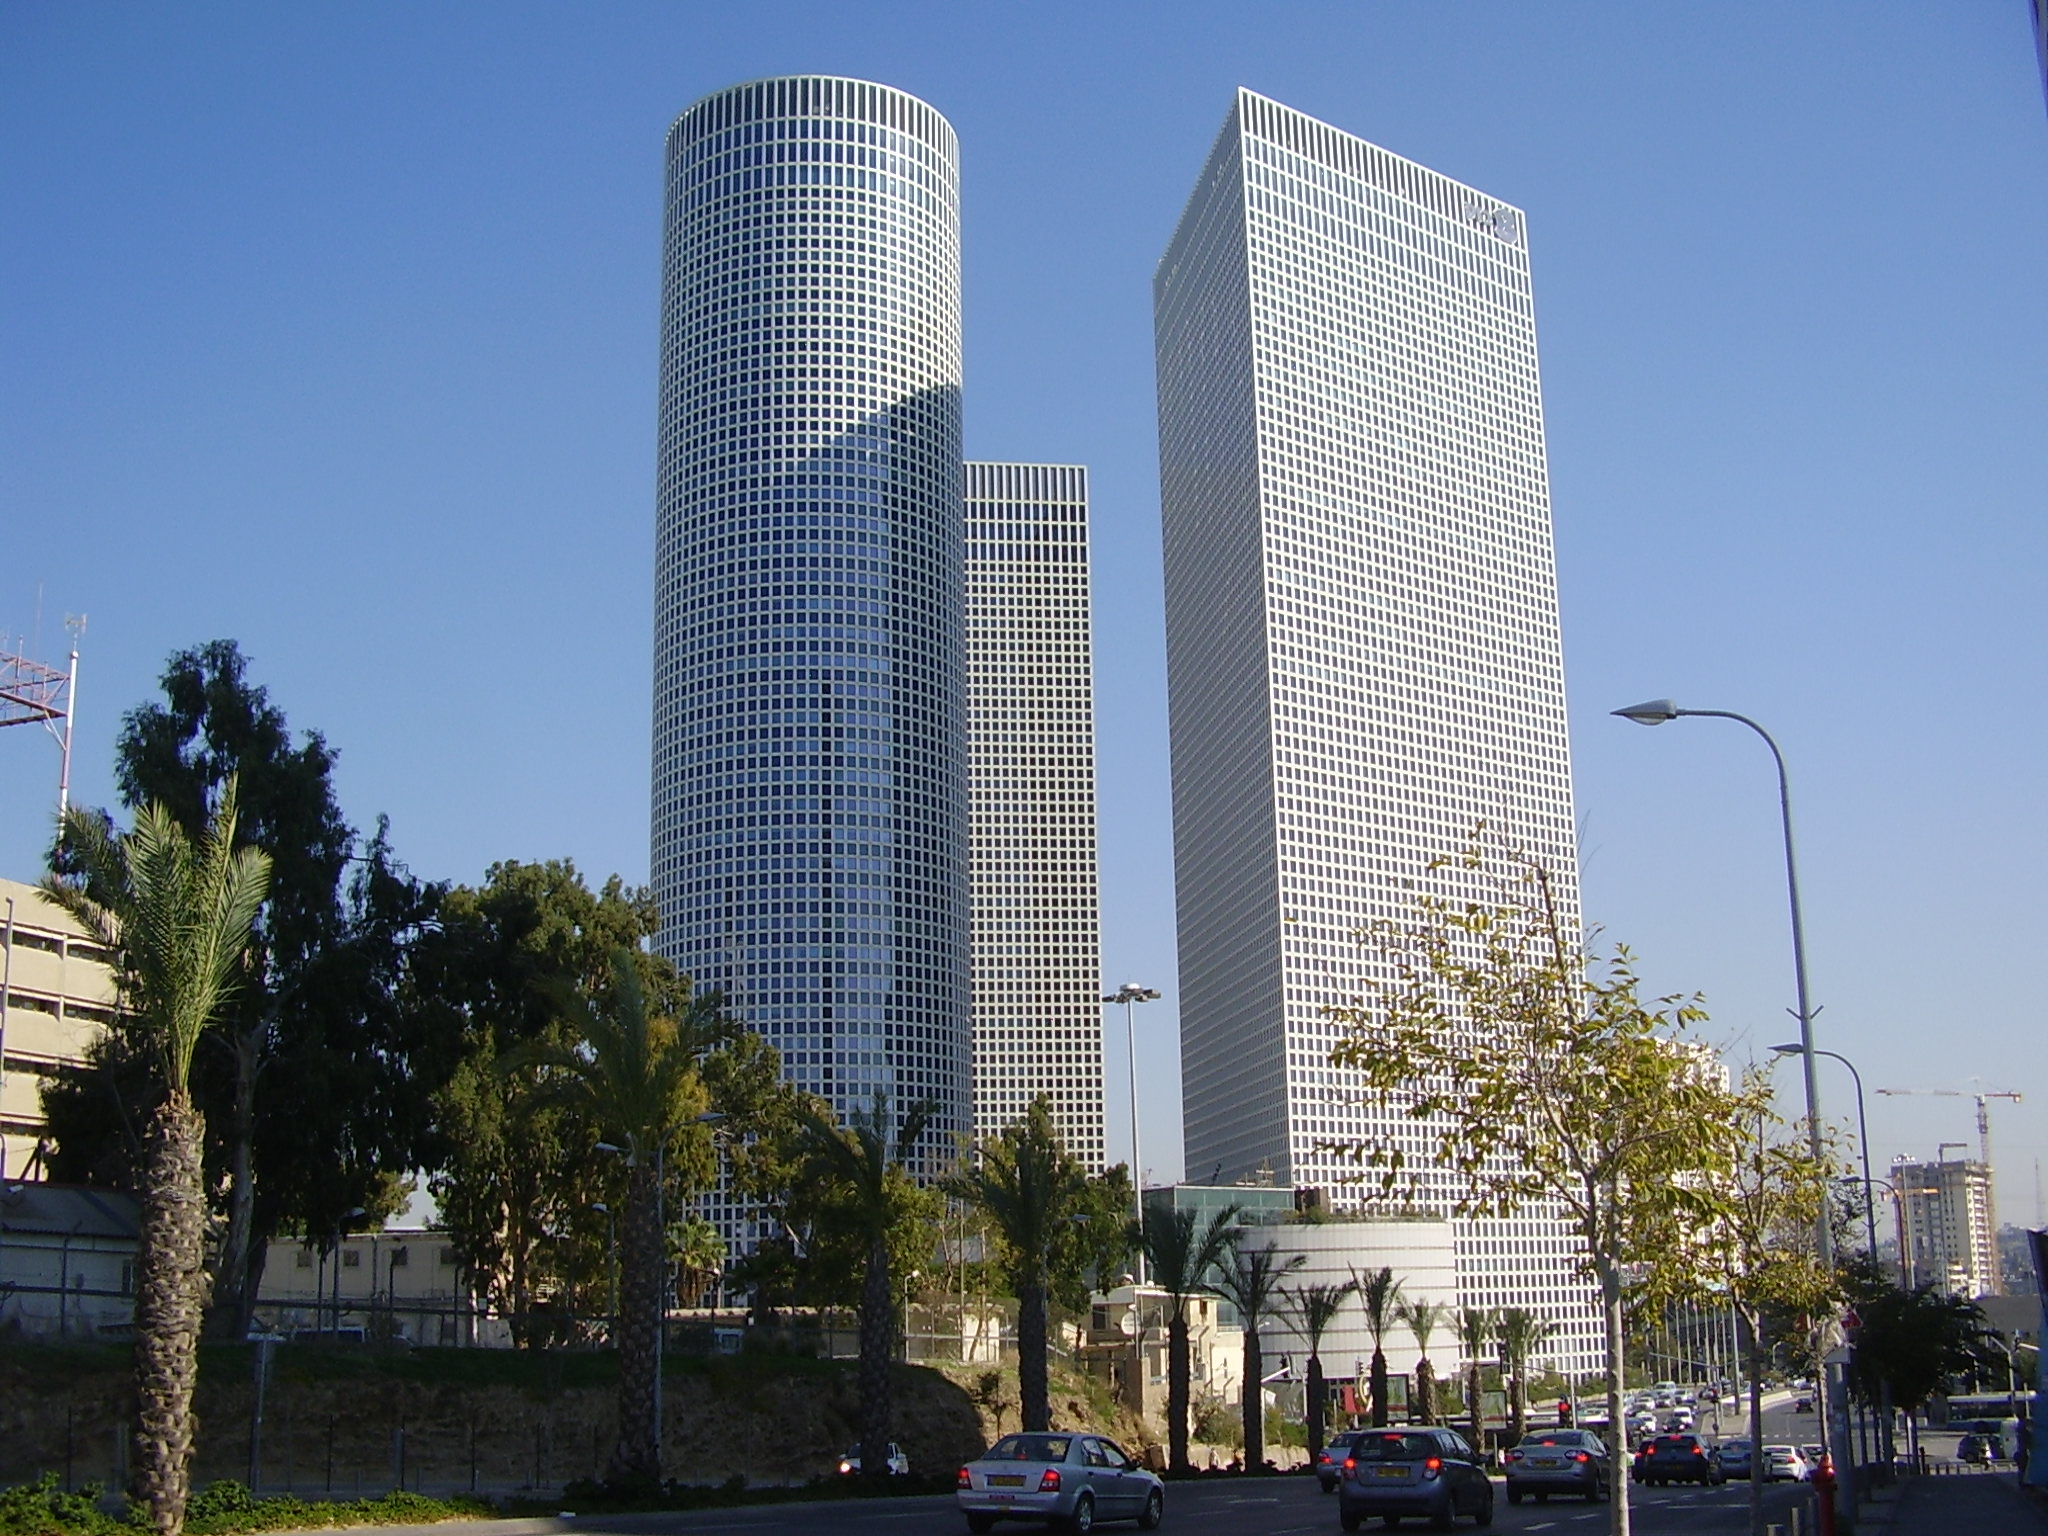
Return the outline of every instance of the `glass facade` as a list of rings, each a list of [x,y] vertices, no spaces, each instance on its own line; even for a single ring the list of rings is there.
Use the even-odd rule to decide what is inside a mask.
[[[972,832],[974,1068],[976,1134],[983,1137],[1021,1119],[1033,1097],[1047,1095],[1067,1148],[1091,1171],[1104,1164],[1103,1013],[1099,942],[1087,477],[1079,466],[968,463],[966,485]]]
[[[753,81],[709,96],[682,113],[668,136],[659,432],[652,848],[663,952],[782,1052],[788,1078],[846,1113],[885,1090],[897,1104],[932,1099],[939,1109],[922,1151],[938,1159],[971,1127],[966,669],[957,141],[931,107],[890,87],[834,77]]]
[[[1453,1178],[1427,1166],[1425,1128],[1367,1106],[1329,1056],[1337,1031],[1324,1012],[1378,963],[1356,938],[1376,920],[1409,921],[1419,892],[1462,899],[1459,871],[1432,867],[1489,821],[1550,867],[1575,922],[1577,881],[1560,635],[1531,283],[1523,215],[1497,200],[1249,91],[1241,91],[1154,277],[1187,1167],[1326,1190],[1336,1204],[1356,1204],[1355,1166],[1337,1149],[1371,1131],[1408,1151],[1417,1207],[1447,1210]],[[1560,1324],[1567,1349],[1592,1345],[1593,1314],[1564,1229],[1538,1212],[1517,1221],[1458,1224],[1459,1288],[1467,1306],[1529,1305]]]

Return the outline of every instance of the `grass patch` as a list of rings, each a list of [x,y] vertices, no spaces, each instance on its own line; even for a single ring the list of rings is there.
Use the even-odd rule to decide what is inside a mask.
[[[256,1496],[238,1482],[220,1481],[193,1495],[188,1505],[186,1529],[194,1536],[232,1536],[247,1533],[339,1527],[428,1523],[495,1516],[500,1511],[484,1500],[464,1498],[443,1499],[396,1491],[378,1498],[320,1502],[289,1496]],[[93,1484],[71,1494],[61,1490],[53,1473],[34,1483],[0,1491],[0,1536],[134,1536],[149,1529],[143,1510],[133,1506],[123,1515],[110,1514],[100,1507],[101,1490]]]

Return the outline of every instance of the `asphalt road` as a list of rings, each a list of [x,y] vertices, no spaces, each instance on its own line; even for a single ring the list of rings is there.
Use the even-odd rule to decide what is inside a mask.
[[[696,1512],[475,1525],[474,1530],[492,1536],[549,1536],[563,1531],[605,1536],[811,1536],[824,1529],[836,1536],[965,1536],[965,1525],[950,1496],[763,1506]],[[1225,1480],[1170,1483],[1164,1534],[1201,1532],[1201,1536],[1338,1536],[1337,1497],[1322,1495],[1311,1477],[1299,1476],[1262,1480]],[[1630,1488],[1635,1529],[1647,1536],[1740,1533],[1746,1529],[1746,1483],[1733,1482],[1719,1488]],[[1567,1499],[1510,1506],[1503,1497],[1496,1500],[1494,1530],[1594,1535],[1607,1527],[1608,1507]],[[1785,1522],[1784,1510],[1805,1491],[1781,1483],[1766,1489],[1770,1518]],[[472,1526],[429,1527],[438,1536],[463,1536]],[[1029,1524],[999,1524],[996,1533],[1035,1531]],[[1400,1529],[1426,1530],[1425,1522],[1409,1518]],[[1128,1526],[1103,1526],[1105,1533],[1134,1529]]]

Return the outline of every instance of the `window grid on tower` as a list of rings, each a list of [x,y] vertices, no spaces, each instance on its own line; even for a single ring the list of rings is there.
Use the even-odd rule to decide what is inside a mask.
[[[1100,1169],[1104,1154],[1102,1029],[1089,572],[1088,500],[1085,470],[1075,466],[969,462],[966,477],[975,1099],[976,1135],[985,1137],[1020,1119],[1035,1096],[1046,1094],[1066,1146],[1090,1169]]]

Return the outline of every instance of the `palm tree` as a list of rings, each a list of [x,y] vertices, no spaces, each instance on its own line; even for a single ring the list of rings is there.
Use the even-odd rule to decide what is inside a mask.
[[[1339,1284],[1311,1284],[1289,1293],[1290,1307],[1298,1333],[1308,1345],[1305,1415],[1308,1457],[1313,1461],[1323,1446],[1323,1423],[1325,1386],[1320,1354],[1321,1340],[1342,1309],[1344,1302],[1355,1290],[1354,1282],[1346,1281]]]
[[[1264,1422],[1263,1371],[1260,1323],[1275,1310],[1280,1298],[1280,1277],[1306,1265],[1306,1255],[1295,1254],[1280,1263],[1275,1245],[1269,1243],[1255,1250],[1235,1245],[1217,1278],[1218,1287],[1239,1311],[1243,1334],[1242,1410],[1246,1468],[1257,1472],[1265,1466],[1263,1435]]]
[[[703,1056],[729,1032],[717,993],[691,996],[680,1019],[653,1014],[633,951],[620,949],[613,957],[610,985],[593,995],[572,987],[557,988],[553,1000],[576,1039],[539,1040],[506,1056],[500,1067],[533,1066],[543,1073],[537,1098],[580,1111],[624,1157],[628,1173],[621,1228],[617,1436],[607,1476],[615,1481],[660,1480],[662,1451],[658,1422],[659,1343],[673,1295],[668,1283],[669,1245],[663,1212],[668,1151],[707,1102],[698,1069]]]
[[[863,1476],[882,1479],[890,1473],[884,1452],[892,1433],[891,1369],[895,1348],[895,1286],[891,1275],[890,1234],[899,1213],[899,1189],[906,1176],[905,1166],[936,1111],[936,1104],[922,1100],[906,1109],[891,1138],[892,1117],[886,1090],[877,1089],[870,1110],[851,1114],[843,1129],[815,1106],[802,1107],[803,1141],[814,1176],[831,1182],[844,1192],[847,1217],[867,1249],[860,1306],[860,1347],[859,1376]]]
[[[1196,1211],[1162,1206],[1146,1206],[1140,1235],[1144,1252],[1151,1265],[1154,1283],[1168,1294],[1168,1422],[1169,1466],[1178,1473],[1192,1470],[1188,1455],[1191,1367],[1187,1303],[1192,1296],[1214,1290],[1210,1272],[1219,1267],[1242,1232],[1236,1224],[1243,1208],[1235,1202],[1216,1212],[1198,1231]]]
[[[1414,1422],[1428,1424],[1435,1423],[1435,1377],[1428,1355],[1431,1338],[1444,1323],[1448,1307],[1445,1303],[1422,1298],[1400,1304],[1396,1315],[1415,1337],[1420,1357],[1416,1366],[1411,1418]]]
[[[196,1345],[207,1293],[204,1247],[207,1200],[202,1164],[205,1124],[190,1095],[191,1066],[197,1045],[236,986],[254,922],[268,889],[270,857],[256,849],[235,850],[236,784],[231,776],[196,847],[164,805],[150,804],[124,836],[94,815],[72,809],[61,827],[60,861],[71,874],[49,876],[43,889],[117,957],[122,1027],[146,1038],[156,1048],[159,1098],[147,1130],[136,1297],[137,1487],[158,1536],[178,1536],[184,1526],[195,1427],[191,1407],[197,1367]]]
[[[1071,1250],[1074,1218],[1079,1214],[1088,1189],[1087,1174],[1058,1138],[1048,1097],[1041,1095],[1032,1100],[1024,1118],[983,1143],[978,1163],[949,1181],[950,1192],[986,1215],[1001,1238],[1005,1267],[1019,1301],[1017,1332],[1019,1388],[1023,1430],[1032,1433],[1050,1428],[1047,1313],[1050,1270],[1062,1250]]]
[[[1464,1359],[1464,1394],[1473,1448],[1483,1450],[1482,1361],[1495,1337],[1500,1316],[1495,1309],[1466,1307],[1457,1314],[1456,1329]]]
[[[1526,1308],[1510,1307],[1502,1310],[1499,1317],[1499,1339],[1503,1371],[1507,1378],[1510,1443],[1518,1443],[1526,1431],[1527,1379],[1530,1362],[1536,1350],[1556,1333],[1556,1324],[1542,1320]]]
[[[1353,1271],[1353,1283],[1365,1313],[1366,1326],[1373,1340],[1374,1349],[1370,1365],[1370,1410],[1372,1427],[1385,1427],[1388,1422],[1388,1370],[1383,1345],[1385,1335],[1395,1320],[1403,1285],[1388,1266],[1362,1277]]]

